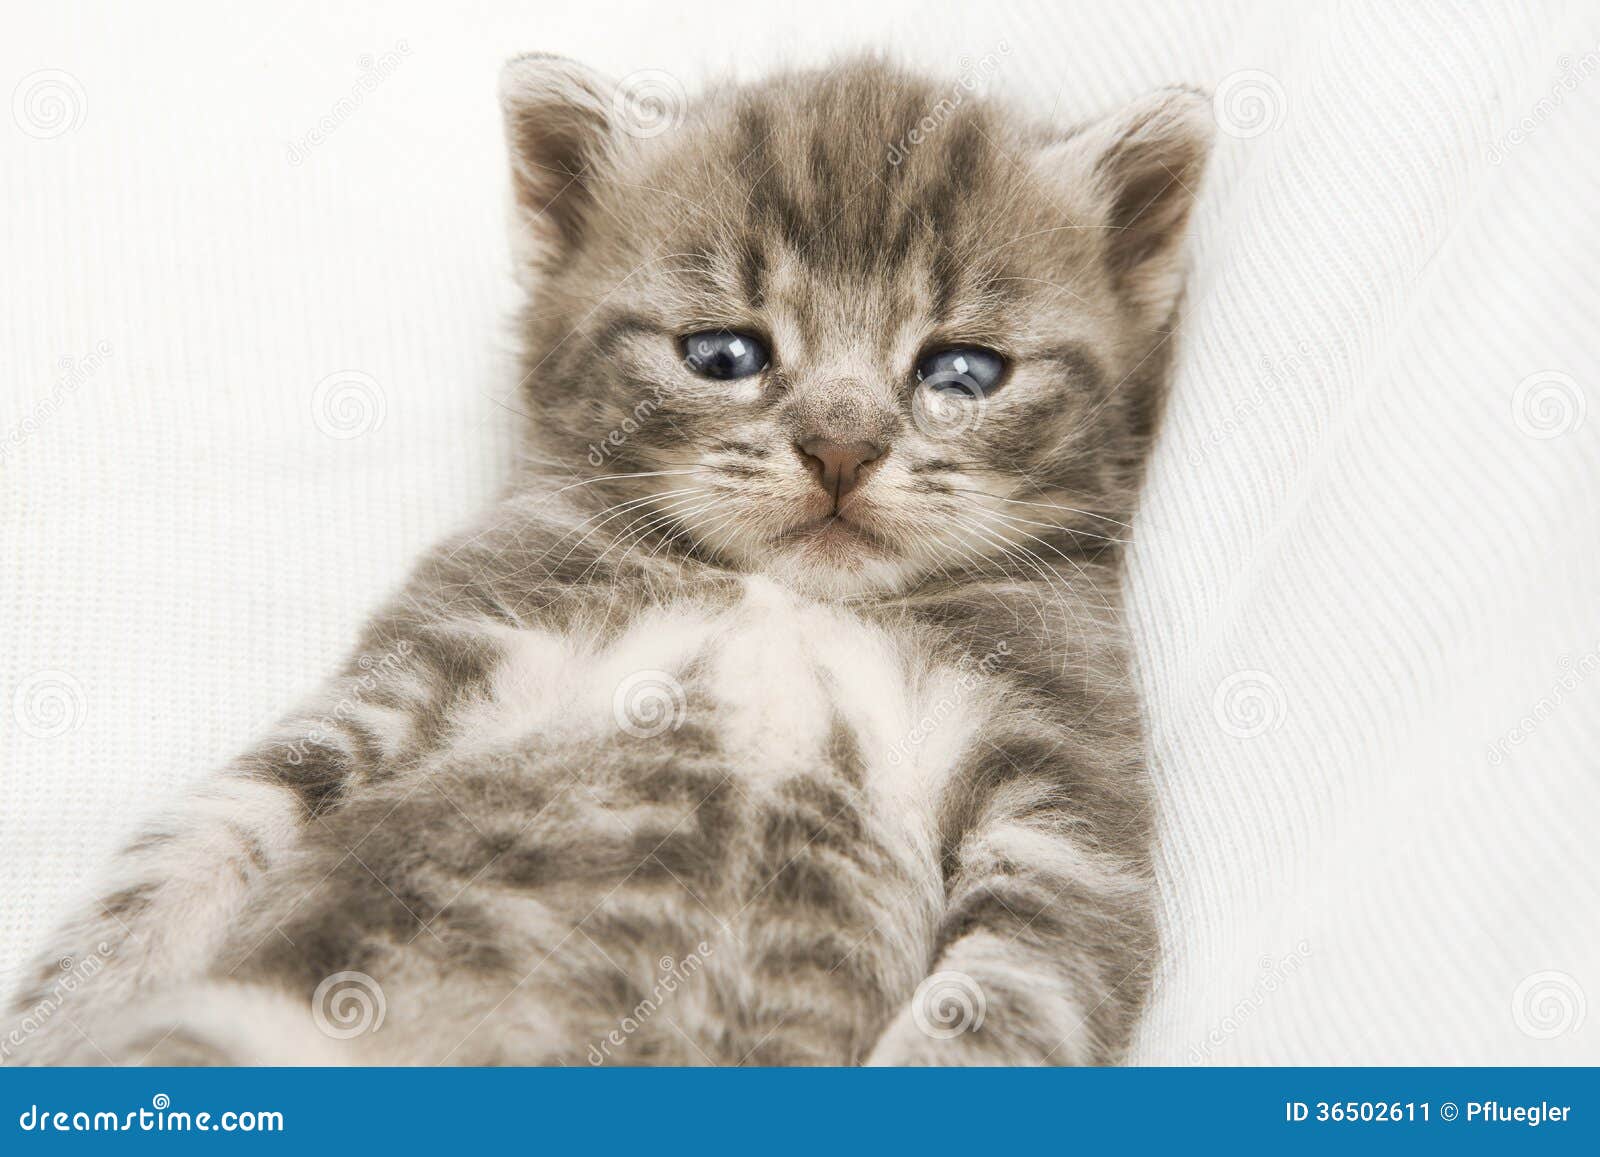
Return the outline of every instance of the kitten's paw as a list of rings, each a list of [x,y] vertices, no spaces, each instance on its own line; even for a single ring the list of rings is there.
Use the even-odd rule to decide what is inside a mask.
[[[1048,999],[1017,1000],[996,984],[983,985],[969,973],[947,970],[929,976],[879,1038],[865,1063],[871,1066],[1055,1066],[1105,1063],[1097,1059],[1076,1003],[1061,995]]]
[[[243,1061],[217,1042],[182,1028],[125,1042],[114,1060],[115,1064],[148,1067],[211,1067],[240,1065]]]
[[[956,1024],[942,1025],[931,1023],[911,1008],[902,1011],[880,1037],[865,1063],[873,1067],[937,1067],[993,1065],[1007,1062],[985,1056],[987,1041],[980,1039],[983,1031],[981,1025],[958,1028]]]

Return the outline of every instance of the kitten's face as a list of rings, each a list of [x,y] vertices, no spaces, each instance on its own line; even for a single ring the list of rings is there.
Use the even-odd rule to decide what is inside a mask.
[[[1129,509],[1155,406],[1161,344],[1178,288],[1177,245],[1206,143],[1192,95],[1172,92],[1068,138],[1031,135],[957,86],[935,86],[868,63],[710,95],[672,132],[636,140],[617,128],[608,87],[556,58],[526,58],[509,66],[506,87],[523,253],[534,289],[525,392],[542,461],[594,482],[580,491],[615,507],[608,530],[657,545],[664,537],[739,570],[766,573],[820,594],[908,589],[924,578],[1009,558],[1024,575],[1034,556],[1102,546]]]

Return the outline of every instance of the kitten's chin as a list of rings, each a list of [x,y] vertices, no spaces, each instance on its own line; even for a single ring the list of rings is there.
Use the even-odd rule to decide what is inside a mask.
[[[911,585],[915,577],[912,566],[877,540],[840,524],[812,528],[802,533],[785,536],[760,563],[758,570],[794,589],[820,598],[843,598],[896,593]]]
[[[773,556],[759,567],[760,572],[793,589],[817,598],[839,599],[900,592],[912,584],[915,577],[910,566],[904,562],[875,553],[857,552],[852,558],[826,558],[812,552],[790,550]]]
[[[764,575],[794,590],[816,598],[839,599],[900,593],[916,584],[921,574],[918,565],[883,536],[855,519],[825,516],[781,531],[771,536],[732,537],[719,545],[721,557],[742,572]]]

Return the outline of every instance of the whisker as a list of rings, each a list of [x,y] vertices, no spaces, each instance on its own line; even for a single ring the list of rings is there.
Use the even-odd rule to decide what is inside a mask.
[[[648,511],[630,522],[591,562],[581,574],[578,581],[580,585],[600,566],[611,551],[622,545],[627,544],[623,552],[624,557],[653,531],[683,517],[683,507],[695,505],[696,495],[673,501],[659,510]],[[695,509],[705,509],[716,501],[714,496],[709,499],[699,499],[705,504]]]
[[[1003,502],[1029,506],[1063,510],[1107,522],[1130,529],[1131,525],[1106,515],[1060,503],[1049,503],[1024,500],[996,495],[986,491],[968,488],[951,488],[953,493],[973,494]]]
[[[697,473],[697,469],[680,469],[674,470],[621,473],[606,475],[579,481],[550,492],[550,497],[581,486],[592,485],[600,482],[624,479],[655,477]]]
[[[1033,526],[1094,539],[1105,542],[1119,544],[1127,544],[1130,540],[1106,536],[1066,525],[1023,518],[1004,511],[985,509],[984,514],[1004,519],[1011,524]]]
[[[1113,616],[1115,612],[1094,580],[1085,572],[1079,562],[1042,538],[1025,531],[1019,531],[1023,534],[1051,550],[1068,563],[1098,596],[1102,605]],[[1020,549],[1027,550],[1029,554],[1037,557],[1037,552],[1017,544]],[[998,515],[999,512],[988,511],[984,513]]]
[[[1015,554],[1011,545],[973,520],[958,517],[958,521],[962,523],[969,529],[978,533],[1003,554],[1029,567],[1045,582],[1046,588],[1055,593],[1050,576],[1042,562]],[[1044,612],[1044,603],[1042,599],[1038,599],[1035,610],[1039,614],[1042,636],[1048,637],[1050,633],[1049,625]],[[1068,604],[1057,596],[1062,605],[1065,609]]]
[[[542,561],[573,534],[596,519],[601,519],[580,537],[557,562],[554,569],[564,564],[576,551],[605,525],[623,513],[664,499],[682,495],[692,495],[705,491],[706,487],[690,487],[638,497],[617,503],[584,519],[560,538],[538,561]]]

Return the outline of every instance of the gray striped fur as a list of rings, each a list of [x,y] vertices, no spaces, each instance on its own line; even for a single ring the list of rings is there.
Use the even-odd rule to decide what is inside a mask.
[[[436,548],[368,627],[345,668],[259,746],[207,781],[121,855],[100,902],[57,935],[14,1007],[33,1026],[11,1050],[22,1061],[223,1063],[1102,1064],[1119,1058],[1145,995],[1153,953],[1149,799],[1119,603],[1120,553],[1161,397],[1184,223],[1206,150],[1205,102],[1175,90],[1065,133],[869,59],[706,92],[669,133],[629,136],[609,83],[567,60],[526,56],[507,65],[503,91],[515,174],[515,243],[531,295],[523,320],[526,454],[505,497],[476,528]],[[911,373],[918,351],[936,342],[978,342],[1006,353],[1012,377],[966,429],[916,421]],[[866,432],[892,449],[851,501],[867,540],[821,541],[802,529],[824,501],[791,445],[811,432]],[[677,336],[722,325],[768,336],[774,364],[754,382],[707,382],[681,364]],[[106,967],[42,1019],[61,956],[99,953]],[[341,973],[370,988],[368,1023],[350,1027],[320,1001]]]

